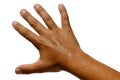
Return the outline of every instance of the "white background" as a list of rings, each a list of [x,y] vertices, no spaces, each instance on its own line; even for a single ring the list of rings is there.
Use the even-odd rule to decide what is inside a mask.
[[[59,3],[63,3],[66,7],[67,8],[73,30],[80,44],[82,49],[91,56],[98,60],[119,71],[120,71],[120,42],[120,0],[0,0],[0,80],[80,80],[68,73],[63,71],[56,73],[49,73],[25,75],[17,75],[13,72],[18,65],[26,63],[31,63],[37,60],[39,55],[38,56],[38,51],[34,48],[32,44],[26,40],[15,31],[12,27],[12,21],[16,20],[20,22],[27,27],[31,29],[29,25],[20,17],[19,12],[20,10],[24,8],[31,12],[35,17],[41,21],[43,21],[41,19],[36,13],[33,8],[33,5],[37,3],[41,4],[50,14],[58,25],[60,26],[60,15],[57,7]]]

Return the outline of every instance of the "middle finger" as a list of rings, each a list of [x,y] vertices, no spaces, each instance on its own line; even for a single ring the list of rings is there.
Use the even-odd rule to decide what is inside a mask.
[[[35,18],[26,10],[24,9],[23,8],[20,12],[21,15],[31,26],[33,28],[40,34],[44,33],[47,29]]]

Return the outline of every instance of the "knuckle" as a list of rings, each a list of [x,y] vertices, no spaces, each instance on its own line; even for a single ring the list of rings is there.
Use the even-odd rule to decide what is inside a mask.
[[[68,16],[66,14],[62,14],[62,18],[66,20],[68,19]]]
[[[43,10],[42,9],[40,13],[41,15],[45,21],[50,21],[51,19],[51,18],[47,13],[47,12]]]
[[[37,23],[39,23],[37,19],[33,17],[30,13],[25,13],[27,14],[23,14],[25,15],[23,16],[26,21],[32,26],[35,26],[39,24]]]
[[[27,36],[25,37],[30,37],[31,35],[29,30],[24,30],[22,33],[22,35]]]
[[[29,22],[30,25],[32,26],[36,26],[40,23],[35,19],[31,19]]]
[[[64,23],[68,21],[69,19],[67,15],[63,15],[61,16]]]
[[[47,14],[43,14],[43,17],[46,22],[47,22],[51,21],[51,17]]]

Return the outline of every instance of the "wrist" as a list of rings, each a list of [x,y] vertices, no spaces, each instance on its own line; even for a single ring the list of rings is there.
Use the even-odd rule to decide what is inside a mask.
[[[82,60],[83,57],[82,57],[85,53],[79,48],[77,48],[73,51],[68,51],[67,54],[66,54],[60,58],[60,66],[61,66],[63,70],[68,71],[69,71],[69,67],[70,69],[71,67],[77,65],[75,64],[80,64]]]
[[[119,72],[118,72],[103,64],[99,62],[85,53],[81,50],[80,49],[75,52],[70,54],[74,54],[68,57],[64,59],[66,60],[62,63],[62,69],[73,74],[74,75],[82,79],[87,80],[97,80],[95,79],[100,80],[106,79],[109,80],[107,79],[111,80],[109,79],[113,80],[118,78],[119,79],[120,77]],[[98,75],[99,74],[101,75]]]

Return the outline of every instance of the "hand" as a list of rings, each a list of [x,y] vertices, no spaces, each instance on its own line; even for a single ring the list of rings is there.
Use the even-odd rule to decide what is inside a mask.
[[[15,71],[17,74],[21,74],[38,73],[50,71],[58,71],[64,68],[64,66],[62,65],[66,64],[66,60],[68,59],[72,59],[70,58],[76,55],[74,53],[78,50],[80,50],[79,45],[72,31],[69,21],[68,17],[67,12],[63,4],[61,4],[59,5],[59,9],[61,16],[61,24],[62,24],[61,28],[58,27],[49,15],[43,8],[43,7],[38,4],[37,3],[34,7],[34,8],[36,11],[42,18],[46,24],[48,28],[47,28],[40,22],[31,15],[28,11],[24,9],[20,11],[21,16],[29,23],[32,28],[36,30],[36,31],[39,35],[36,34],[31,31],[23,26],[23,25],[16,21],[13,22],[13,26],[16,30],[18,32],[24,37],[28,40],[38,49],[40,56],[37,62],[36,62],[32,64],[26,64],[18,66]]]
[[[61,28],[59,28],[48,14],[39,4],[36,4],[34,7],[36,11],[42,18],[46,24],[48,28],[47,28],[43,25],[36,19],[26,10],[24,9],[20,12],[22,17],[35,29],[38,34],[36,34],[31,31],[18,22],[13,22],[13,26],[19,33],[33,44],[38,50],[40,55],[39,60],[32,64],[26,64],[18,66],[15,71],[18,74],[22,74],[39,73],[43,72],[54,71],[65,70],[73,74],[79,78],[83,80],[120,80],[120,73],[117,71],[101,63],[88,55],[81,50],[77,41],[71,29],[68,17],[65,7],[61,4],[59,5],[59,9],[61,16],[61,24],[62,24]]]

